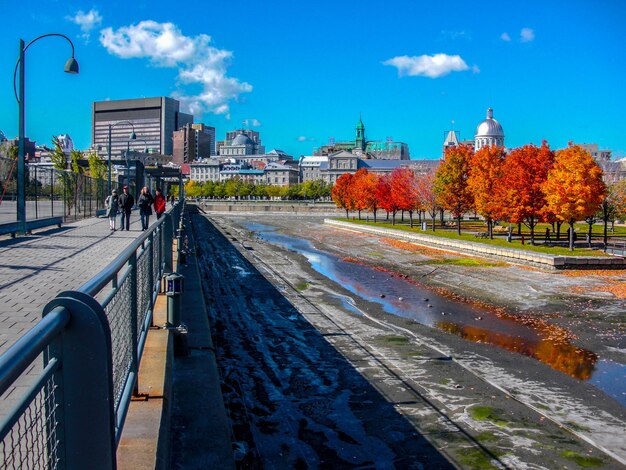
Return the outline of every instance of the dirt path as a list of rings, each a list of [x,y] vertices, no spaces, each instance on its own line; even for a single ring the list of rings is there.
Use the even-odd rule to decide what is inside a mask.
[[[206,298],[214,323],[227,401],[237,438],[246,452],[241,464],[266,468],[451,468],[575,468],[579,465],[621,469],[619,461],[626,456],[622,439],[625,419],[623,407],[597,394],[597,389],[552,370],[534,360],[480,345],[400,318],[391,319],[373,305],[354,299],[346,303],[351,294],[313,271],[302,257],[259,241],[238,224],[249,219],[212,217],[220,225],[220,233],[204,217],[194,216],[194,230],[202,263]],[[371,241],[371,237],[348,237],[322,227],[317,220],[286,218],[272,221],[294,235],[307,237],[337,252],[375,258],[380,263],[393,263],[400,256],[403,267],[428,257]],[[433,268],[415,263],[411,275],[420,276]],[[445,271],[455,271],[448,265],[436,275],[445,278]]]

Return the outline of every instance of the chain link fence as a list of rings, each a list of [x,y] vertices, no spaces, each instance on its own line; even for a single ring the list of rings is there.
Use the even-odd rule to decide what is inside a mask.
[[[68,171],[56,170],[48,165],[38,164],[26,164],[25,177],[26,220],[34,220],[61,216],[67,222],[95,216],[99,211],[104,209],[104,202],[108,193],[107,181],[103,179],[97,179],[81,174]],[[0,157],[0,223],[7,222],[17,221],[17,160]]]

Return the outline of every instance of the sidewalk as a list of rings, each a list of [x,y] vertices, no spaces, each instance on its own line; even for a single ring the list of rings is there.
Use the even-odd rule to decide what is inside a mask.
[[[139,216],[137,212],[132,213],[130,231],[110,231],[107,219],[90,218],[65,225],[61,228],[56,228],[16,239],[0,238],[0,355],[4,352],[41,319],[44,306],[59,293],[66,290],[74,290],[97,274],[111,262],[141,233]],[[28,381],[28,373],[26,378],[0,398],[0,417],[5,413],[13,391],[17,387],[23,387]]]

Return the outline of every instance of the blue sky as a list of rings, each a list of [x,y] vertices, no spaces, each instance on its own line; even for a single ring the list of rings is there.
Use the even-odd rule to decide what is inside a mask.
[[[452,127],[470,139],[489,106],[504,128],[508,148],[547,139],[554,149],[567,145],[567,141],[594,142],[620,156],[626,156],[626,138],[623,129],[626,98],[626,27],[626,1],[520,1],[516,2],[418,1],[239,1],[217,0],[181,4],[159,1],[118,2],[46,1],[2,2],[3,30],[0,41],[0,129],[9,137],[17,136],[17,106],[13,92],[13,75],[20,37],[28,41],[41,34],[55,32],[66,34],[74,41],[81,70],[77,77],[61,72],[71,49],[61,38],[46,38],[34,44],[26,53],[26,133],[39,143],[49,143],[53,134],[69,133],[79,149],[90,146],[92,101],[159,96],[177,96],[194,111],[196,121],[216,126],[218,139],[244,122],[259,133],[267,149],[279,148],[295,156],[311,154],[312,148],[326,144],[331,136],[338,140],[353,139],[356,122],[361,112],[368,140],[383,140],[389,136],[409,144],[412,158],[439,158],[445,132]]]

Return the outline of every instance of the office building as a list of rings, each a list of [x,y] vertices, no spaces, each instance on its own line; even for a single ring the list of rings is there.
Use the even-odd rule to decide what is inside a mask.
[[[111,130],[111,153],[114,158],[123,158],[127,149],[142,151],[147,148],[149,152],[169,155],[173,155],[173,132],[188,124],[193,124],[193,116],[180,112],[180,104],[177,100],[167,97],[148,98],[94,102],[92,108],[92,147],[102,152],[107,152],[109,126],[113,126]],[[135,140],[128,139],[134,129],[136,136]]]
[[[173,164],[180,165],[213,156],[212,155],[212,148],[214,144],[215,128],[200,123],[198,124],[186,124],[178,130],[173,133],[172,137],[173,143]]]

